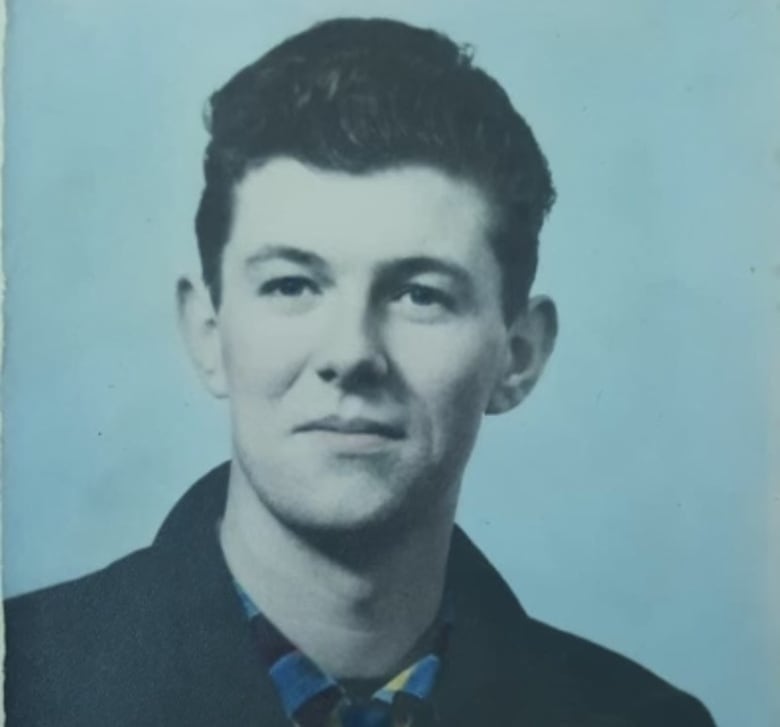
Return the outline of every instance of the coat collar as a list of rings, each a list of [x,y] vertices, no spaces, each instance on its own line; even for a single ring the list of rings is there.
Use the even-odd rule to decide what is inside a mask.
[[[187,679],[193,686],[188,712],[192,725],[253,723],[288,727],[273,687],[258,656],[218,542],[216,526],[224,510],[229,470],[227,462],[204,476],[182,497],[164,522],[151,548],[169,581],[171,598],[167,606],[179,627]],[[449,726],[485,723],[485,715],[513,713],[518,672],[522,672],[521,655],[527,617],[506,584],[459,527],[454,529],[447,572],[447,589],[454,602],[456,624],[433,697],[443,724]]]

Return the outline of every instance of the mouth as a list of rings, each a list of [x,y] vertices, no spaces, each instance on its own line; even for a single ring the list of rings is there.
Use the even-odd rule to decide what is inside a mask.
[[[336,416],[329,416],[308,422],[294,429],[295,432],[322,432],[345,435],[375,437],[396,440],[405,437],[403,428],[393,423],[360,417],[352,418],[344,418]]]

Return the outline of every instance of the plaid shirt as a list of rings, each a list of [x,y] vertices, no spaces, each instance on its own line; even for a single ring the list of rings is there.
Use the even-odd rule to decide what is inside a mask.
[[[436,679],[452,625],[452,618],[446,607],[440,616],[429,653],[402,671],[367,698],[358,698],[348,693],[347,689],[325,673],[271,624],[242,588],[236,583],[237,591],[252,628],[260,652],[287,716],[295,727],[427,727],[436,723],[434,710],[430,698]]]

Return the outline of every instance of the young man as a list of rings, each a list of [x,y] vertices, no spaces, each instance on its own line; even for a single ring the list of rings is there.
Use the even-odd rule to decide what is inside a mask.
[[[540,375],[556,335],[556,313],[550,299],[529,297],[541,224],[555,197],[547,166],[530,130],[493,79],[472,65],[468,53],[437,33],[383,20],[337,20],[289,39],[235,76],[211,100],[203,193],[196,223],[204,279],[178,282],[179,315],[192,358],[210,393],[228,399],[232,425],[232,460],[196,483],[170,514],[152,545],[86,578],[12,600],[7,606],[6,705],[9,725],[448,725],[708,725],[712,722],[701,704],[626,659],[528,618],[505,583],[453,523],[462,475],[483,416],[518,406]]]

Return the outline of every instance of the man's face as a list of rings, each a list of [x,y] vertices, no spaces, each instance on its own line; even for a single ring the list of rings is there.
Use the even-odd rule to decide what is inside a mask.
[[[235,189],[234,225],[222,259],[222,302],[215,318],[220,372],[211,388],[229,398],[233,430],[234,474],[252,487],[266,507],[284,523],[305,531],[354,529],[433,515],[440,508],[453,508],[462,472],[472,448],[478,427],[508,360],[508,332],[501,312],[500,270],[486,239],[490,210],[482,194],[474,187],[429,167],[407,167],[358,176],[312,169],[289,159],[278,159],[248,173]]]

